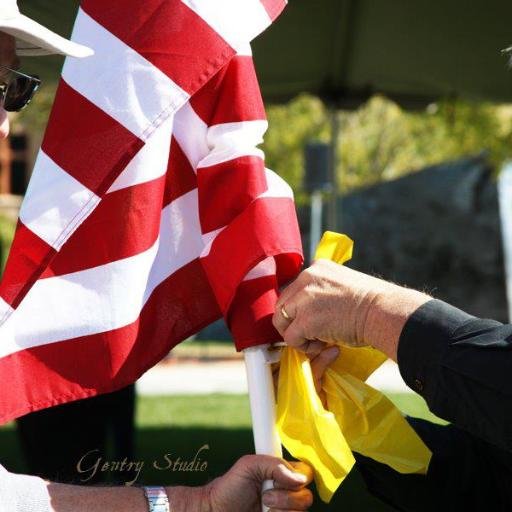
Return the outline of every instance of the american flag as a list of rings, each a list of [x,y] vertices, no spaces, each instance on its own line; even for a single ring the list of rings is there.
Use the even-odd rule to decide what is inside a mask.
[[[276,336],[270,322],[279,283],[296,275],[303,259],[291,188],[265,166],[263,153],[258,147],[268,126],[251,55],[250,41],[272,23],[286,5],[283,0],[86,0],[82,1],[72,39],[94,49],[95,56],[83,61],[67,59],[49,123],[22,208],[17,230],[1,286],[0,365],[4,388],[0,396],[1,423],[35,410],[121,388],[130,383],[165,356],[173,346],[223,315],[234,335],[238,349],[273,340]]]

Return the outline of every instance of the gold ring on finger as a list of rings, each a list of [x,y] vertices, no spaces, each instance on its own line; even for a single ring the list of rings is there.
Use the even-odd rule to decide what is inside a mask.
[[[280,310],[282,315],[286,320],[291,321],[292,319],[287,312],[284,305],[282,305]]]

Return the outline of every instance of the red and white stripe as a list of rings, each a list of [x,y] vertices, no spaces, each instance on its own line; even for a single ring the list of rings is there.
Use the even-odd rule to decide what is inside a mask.
[[[249,41],[268,26],[284,6],[284,0],[174,0],[118,1],[84,0],[78,16],[73,38],[95,49],[95,56],[87,61],[67,61],[50,121],[21,213],[18,228],[0,288],[0,372],[14,384],[0,395],[0,422],[27,412],[119,388],[137,379],[176,344],[224,314],[239,348],[270,341],[276,336],[270,322],[278,284],[296,275],[301,263],[301,247],[291,190],[277,175],[265,168],[263,152],[259,149],[267,124],[250,52]]]

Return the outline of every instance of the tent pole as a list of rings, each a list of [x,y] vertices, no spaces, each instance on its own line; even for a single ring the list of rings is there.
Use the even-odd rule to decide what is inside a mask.
[[[320,241],[322,233],[323,194],[321,190],[314,190],[311,196],[310,233],[310,246],[309,261],[313,262],[317,246]]]
[[[507,301],[509,322],[512,322],[512,201],[512,161],[505,164],[500,173],[498,181],[498,187],[499,209],[501,228],[506,285]]]
[[[329,230],[337,232],[341,229],[341,223],[339,220],[338,205],[338,182],[336,170],[337,168],[337,150],[340,133],[340,128],[339,117],[337,108],[334,105],[329,108],[329,114],[331,129],[330,151],[329,166],[329,176],[332,189],[329,199],[328,217],[327,222]]]

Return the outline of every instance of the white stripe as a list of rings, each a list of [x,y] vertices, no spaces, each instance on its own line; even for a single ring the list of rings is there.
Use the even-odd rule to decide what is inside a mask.
[[[76,228],[92,211],[99,202],[99,197],[62,169],[49,157],[41,150],[38,156],[34,170],[20,212],[20,219],[24,225],[50,245],[58,250]]]
[[[25,299],[0,329],[0,358],[21,350],[50,343],[108,331],[128,325],[136,320],[143,306],[157,286],[175,271],[199,256],[203,247],[197,210],[197,191],[192,191],[176,200],[162,211],[162,221],[159,240],[148,250],[135,256],[104,265],[62,276],[38,280]]]
[[[207,134],[207,141],[210,151],[198,164],[198,168],[203,167],[208,167],[232,160],[240,157],[252,155],[264,159],[264,153],[256,147],[263,142],[263,136],[267,129],[269,123],[265,120],[256,120],[221,124],[210,127]]]
[[[173,122],[173,118],[170,117],[157,129],[142,148],[118,177],[107,192],[111,192],[154,180],[166,174],[168,166],[169,155]]]
[[[199,163],[209,152],[209,148],[206,141],[207,137],[208,126],[196,113],[188,101],[176,114],[174,122],[173,134],[195,172]]]
[[[200,256],[203,246],[199,216],[197,188],[170,203],[162,212],[162,226],[160,232],[160,247],[156,257],[155,263],[149,275],[148,288],[152,292],[157,285],[178,269]],[[145,300],[150,297],[147,290]]]
[[[214,241],[219,234],[224,230],[226,226],[223,227],[212,231],[211,231],[203,235],[204,248],[201,254],[201,257],[206,257],[210,253],[211,247]]]
[[[271,276],[276,275],[276,265],[275,261],[273,257],[268,257],[262,261],[250,270],[244,279],[246,281],[263,277]]]
[[[258,120],[227,123],[216,125],[209,128],[188,102],[175,114],[173,134],[194,170],[198,168],[218,164],[241,156],[254,155],[263,159],[264,153],[256,147],[263,142],[263,137],[268,127],[268,122],[264,120]]]
[[[156,67],[100,25],[80,9],[73,34],[73,40],[94,50],[95,55],[84,60],[68,58],[63,69],[63,77],[69,85],[124,126],[139,138],[146,140],[157,126],[178,109],[188,100],[189,95]]]
[[[232,48],[236,49],[240,48],[243,44],[249,42],[264,30],[271,24],[271,20],[260,0],[181,0],[187,5],[209,24]]]
[[[252,57],[252,55],[253,55],[251,46],[249,42],[245,43],[240,47],[236,49],[237,51],[237,56],[245,56]]]
[[[267,168],[266,167],[265,172],[267,184],[267,190],[258,197],[261,198],[269,197],[280,198],[289,198],[293,200],[294,196],[293,191],[289,184],[279,176],[273,171]]]
[[[14,309],[6,302],[0,297],[0,321],[4,322],[3,321],[14,312]]]

